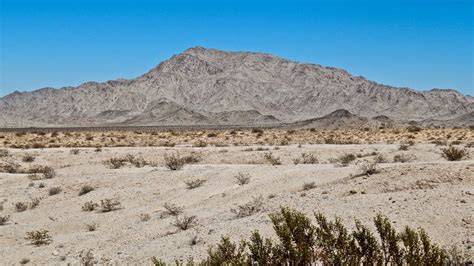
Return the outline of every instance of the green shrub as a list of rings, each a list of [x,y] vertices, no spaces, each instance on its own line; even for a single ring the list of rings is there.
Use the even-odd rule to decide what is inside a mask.
[[[186,265],[314,265],[318,264],[327,265],[454,265],[452,263],[465,264],[458,252],[449,253],[432,243],[426,232],[421,229],[417,231],[407,227],[398,234],[387,218],[379,214],[373,219],[378,235],[374,235],[368,228],[356,220],[355,229],[351,232],[343,225],[341,219],[337,218],[333,221],[328,220],[322,213],[315,213],[316,222],[314,225],[307,216],[298,211],[282,207],[278,213],[269,214],[277,239],[263,239],[258,231],[252,232],[249,240],[242,240],[238,244],[232,241],[226,236],[222,237],[220,243],[209,249],[207,256],[203,261],[196,263],[191,258]],[[156,265],[167,265],[164,261],[153,257],[152,262]]]
[[[454,146],[450,146],[447,148],[442,149],[443,154],[442,154],[444,158],[445,158],[449,161],[459,161],[469,156],[467,155],[469,154],[467,150],[462,148],[458,148]]]

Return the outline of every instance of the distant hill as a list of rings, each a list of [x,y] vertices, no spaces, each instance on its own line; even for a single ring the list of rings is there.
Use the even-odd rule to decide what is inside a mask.
[[[59,89],[45,88],[30,92],[15,92],[0,99],[0,127],[90,126],[121,125],[266,125],[292,124],[308,126],[312,123],[319,126],[337,127],[361,125],[374,126],[386,123],[415,121],[421,125],[473,125],[474,98],[452,90],[434,89],[430,91],[421,92],[406,88],[397,88],[379,84],[350,74],[344,70],[312,64],[302,64],[264,53],[231,52],[195,47],[164,61],[144,75],[130,80],[113,80],[102,83],[88,82],[76,87],[67,87]]]

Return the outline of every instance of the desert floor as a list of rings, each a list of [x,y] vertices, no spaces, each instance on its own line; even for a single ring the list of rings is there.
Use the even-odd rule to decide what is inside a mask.
[[[268,214],[277,211],[280,206],[288,206],[310,214],[318,210],[332,218],[339,215],[348,227],[354,226],[354,219],[358,219],[374,230],[372,219],[378,212],[387,215],[398,229],[407,226],[424,228],[436,243],[446,247],[456,245],[472,258],[474,254],[474,147],[466,148],[471,157],[461,161],[450,162],[441,156],[442,147],[424,141],[408,147],[408,150],[399,150],[399,144],[291,144],[280,146],[256,145],[215,147],[194,147],[190,144],[178,144],[173,147],[135,147],[69,148],[19,149],[8,147],[0,162],[13,163],[20,169],[29,169],[36,165],[51,166],[57,174],[48,180],[25,173],[0,173],[0,200],[3,206],[0,211],[0,216],[10,216],[10,220],[0,227],[0,264],[17,264],[21,261],[37,264],[54,264],[79,263],[81,252],[90,250],[97,262],[138,263],[150,263],[150,257],[157,256],[169,262],[191,256],[202,258],[210,246],[218,242],[222,235],[229,235],[235,240],[248,237],[255,228],[267,236],[273,236],[271,223]],[[173,225],[176,219],[163,208],[166,202],[183,208],[183,215],[196,216],[197,222],[191,229],[182,230]],[[164,167],[164,156],[178,153],[182,156],[191,155],[201,159],[197,163],[185,165],[181,170],[173,171]],[[262,211],[240,219],[230,210],[251,201],[259,196],[263,197]],[[82,206],[89,200],[99,204],[102,199],[115,199],[121,203],[118,209],[108,212],[81,210]],[[148,165],[137,167],[128,163],[118,169],[112,169],[105,161],[111,158],[124,157],[128,154],[144,159]],[[53,239],[50,244],[35,246],[25,239],[27,232],[46,229]],[[359,175],[365,161],[373,162],[377,157],[386,161],[377,164],[378,173],[371,175]],[[294,165],[293,161],[303,153],[316,155],[318,163]],[[333,159],[350,152],[358,157],[346,167],[334,163]],[[15,209],[15,202],[30,203],[35,197],[40,199],[39,206],[19,212]],[[197,179],[207,180],[200,186],[190,190],[184,182]],[[271,165],[263,157],[269,152],[281,161],[281,165]],[[250,176],[249,184],[238,185],[235,178],[240,174]],[[85,185],[93,186],[94,190],[79,197],[80,188]],[[393,162],[394,155],[405,154],[408,162]],[[61,193],[50,196],[48,191],[53,187],[61,187]],[[35,156],[34,162],[22,162],[26,154]],[[88,231],[87,224],[97,224],[96,231]],[[464,141],[472,141],[472,131]]]

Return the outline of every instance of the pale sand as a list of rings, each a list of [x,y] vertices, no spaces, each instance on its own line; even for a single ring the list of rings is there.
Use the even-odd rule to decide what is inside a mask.
[[[444,246],[456,245],[473,257],[474,225],[474,149],[469,147],[470,159],[451,163],[441,157],[441,147],[430,144],[418,144],[403,152],[398,150],[398,145],[381,144],[347,145],[318,145],[280,146],[279,151],[267,145],[276,157],[281,157],[283,165],[275,166],[261,164],[264,151],[242,151],[246,149],[266,146],[196,148],[191,146],[104,148],[100,153],[91,148],[81,148],[79,154],[72,155],[69,148],[20,150],[10,148],[11,158],[25,167],[32,165],[50,165],[56,170],[57,176],[53,179],[32,181],[24,174],[12,174],[0,173],[0,201],[4,201],[0,215],[11,215],[11,220],[0,228],[0,264],[19,263],[22,258],[29,258],[33,264],[78,264],[80,250],[91,249],[97,262],[138,263],[150,263],[150,257],[157,256],[171,262],[176,258],[203,257],[210,245],[217,243],[222,235],[229,235],[235,240],[248,236],[252,230],[259,229],[264,235],[273,236],[268,214],[278,210],[279,206],[293,207],[310,215],[315,211],[322,211],[329,217],[340,216],[348,227],[353,227],[355,217],[373,229],[372,218],[379,212],[388,216],[398,229],[406,225],[425,228],[434,241]],[[367,155],[375,151],[384,155],[390,162],[379,164],[380,172],[371,176],[351,177],[361,172],[355,163],[346,167],[337,167],[328,161],[346,152]],[[182,206],[186,214],[198,216],[198,226],[185,231],[179,231],[172,224],[174,217],[166,216],[163,206],[166,201]],[[163,166],[163,156],[176,151],[183,155],[193,152],[201,155],[202,161],[178,171],[170,171]],[[106,159],[127,154],[140,155],[159,166],[138,168],[130,166],[112,170],[102,163]],[[230,209],[247,202],[259,194],[264,197],[264,211],[248,217],[237,219]],[[81,206],[88,201],[98,202],[106,198],[119,199],[123,208],[107,213],[81,211]],[[52,244],[36,247],[24,239],[27,231],[47,229],[53,238]],[[320,164],[306,165],[294,165],[291,161],[303,152],[316,154]],[[37,208],[16,213],[13,203],[20,201],[28,202],[37,197],[43,198]],[[189,191],[183,181],[191,178],[202,178],[208,180],[200,187]],[[412,154],[417,158],[410,163],[393,163],[393,155],[402,153]],[[237,186],[234,176],[240,173],[248,173],[251,178],[249,185]],[[95,190],[83,196],[78,196],[79,187],[86,184],[94,186]],[[26,153],[38,155],[34,163],[23,163],[20,158]],[[57,185],[63,190],[59,195],[49,196],[48,189]],[[85,223],[98,223],[98,231],[88,232]],[[302,192],[303,183],[315,182],[316,188]],[[141,222],[139,214],[150,214],[151,220]],[[189,243],[196,234],[199,241],[194,247]],[[365,156],[356,160],[373,160],[375,156]],[[38,188],[39,183],[44,183],[46,188]]]

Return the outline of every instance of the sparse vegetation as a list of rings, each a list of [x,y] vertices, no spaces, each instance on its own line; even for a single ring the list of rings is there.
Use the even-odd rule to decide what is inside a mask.
[[[94,222],[93,223],[87,224],[85,225],[87,230],[87,231],[92,232],[92,231],[96,231],[98,227],[98,224]]]
[[[404,163],[412,161],[414,158],[414,156],[412,156],[404,154],[396,154],[398,155],[394,155],[393,161],[396,162]]]
[[[179,216],[178,215],[175,219],[175,222],[173,223],[172,224],[182,230],[184,230],[183,231],[191,228],[197,224],[197,217],[195,216],[187,216],[185,215],[181,217]]]
[[[90,202],[85,202],[83,206],[82,205],[82,210],[84,211],[88,211],[90,212],[96,210],[96,209],[98,206],[98,204],[93,202],[94,201],[88,201]]]
[[[357,157],[353,154],[351,153],[349,154],[345,154],[338,157],[337,159],[333,160],[333,162],[341,166],[345,167],[347,166],[355,160],[356,160]]]
[[[469,154],[467,150],[463,148],[458,148],[454,146],[450,146],[447,148],[442,149],[443,154],[442,154],[444,158],[445,158],[449,161],[458,161],[463,160],[463,159],[468,157]]]
[[[101,212],[110,212],[119,209],[121,204],[120,201],[119,201],[115,199],[103,199],[100,204],[101,208]]]
[[[144,222],[145,221],[149,221],[151,218],[150,214],[146,213],[143,213],[139,215],[140,220]]]
[[[16,202],[14,205],[16,211],[18,212],[22,212],[27,210],[28,208],[28,204],[24,202]]]
[[[80,153],[80,150],[78,149],[71,149],[70,152],[71,155],[76,155]]]
[[[185,181],[184,180],[185,185],[186,183],[187,189],[194,189],[199,187],[203,185],[206,181],[205,179],[201,179],[197,178],[198,179],[193,179]]]
[[[265,154],[264,152],[263,158],[264,158],[266,162],[270,163],[272,165],[281,165],[281,161],[279,157],[275,157],[272,153],[273,152],[266,152]]]
[[[25,239],[30,241],[31,243],[32,244],[37,246],[42,245],[46,245],[52,242],[52,238],[47,230],[39,230],[35,231],[27,232]]]
[[[316,164],[318,163],[318,159],[312,154],[302,153],[300,158],[297,158],[293,159],[293,161],[295,165],[302,164]]]
[[[52,187],[48,190],[48,194],[51,196],[58,194],[63,190],[59,187]]]
[[[250,181],[250,175],[247,173],[238,173],[234,178],[236,179],[236,183],[241,186],[242,186],[249,183]]]
[[[30,154],[25,154],[27,155],[23,156],[22,161],[28,163],[34,162],[35,158],[36,157]]]
[[[231,212],[235,214],[237,218],[240,218],[250,216],[263,210],[263,198],[264,197],[260,196],[258,197],[254,197],[253,200],[243,205],[239,205],[236,209],[231,209]]]
[[[312,224],[310,219],[302,213],[288,208],[281,208],[280,212],[269,215],[278,241],[269,238],[263,239],[258,231],[253,232],[249,240],[243,240],[238,244],[231,241],[229,237],[223,236],[220,243],[208,250],[208,256],[201,263],[205,265],[309,265],[319,263],[324,265],[448,265],[457,259],[453,256],[449,256],[448,252],[432,242],[429,237],[423,229],[415,230],[408,227],[398,234],[387,218],[379,214],[374,219],[378,237],[360,222],[356,220],[354,229],[351,233],[342,223],[341,219],[337,218],[333,221],[329,221],[322,213],[315,213],[316,224]],[[156,265],[166,265],[163,261],[153,257],[152,262]],[[187,265],[199,265],[190,258]]]
[[[83,185],[80,189],[80,190],[78,194],[80,196],[84,195],[94,190],[94,189],[95,188],[90,185]]]
[[[4,216],[0,216],[0,225],[4,225],[9,221],[10,217],[9,215],[2,215]]]
[[[303,186],[303,190],[310,190],[316,188],[316,186],[315,182],[307,182],[309,183],[304,183]]]
[[[104,164],[108,166],[112,169],[118,169],[123,167],[128,163],[133,166],[139,168],[143,167],[147,165],[150,165],[151,163],[146,161],[145,159],[140,156],[136,156],[129,154],[128,154],[123,157],[114,157],[104,161]]]
[[[377,164],[376,162],[365,162],[361,164],[360,163],[359,168],[360,170],[362,175],[368,175],[366,176],[372,175],[378,173]]]
[[[169,203],[165,203],[164,206],[164,207],[167,211],[169,215],[176,216],[180,215],[182,213],[183,209],[183,208],[178,206],[174,204]]]

